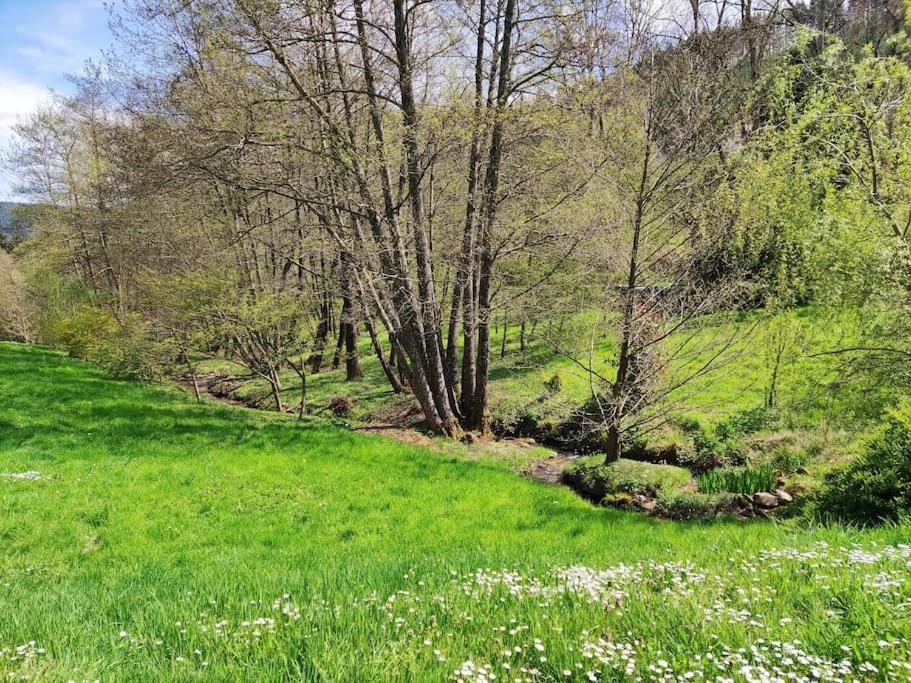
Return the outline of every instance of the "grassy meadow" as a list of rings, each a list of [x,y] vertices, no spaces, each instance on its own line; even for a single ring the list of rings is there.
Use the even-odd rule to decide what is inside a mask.
[[[524,479],[495,457],[472,459],[276,415],[194,401],[177,390],[112,380],[99,370],[42,348],[0,343],[0,679],[62,681],[373,681],[904,680],[911,663],[911,529],[896,525],[872,531],[802,527],[792,523],[725,521],[687,525],[589,505],[568,490]]]
[[[849,420],[866,404],[881,407],[892,399],[888,387],[881,387],[879,395],[866,394],[863,400],[845,391],[835,394],[826,387],[838,374],[835,358],[812,355],[849,344],[859,329],[856,310],[809,306],[777,313],[753,312],[735,314],[719,325],[704,325],[703,339],[696,338],[693,344],[702,350],[694,359],[693,366],[718,352],[712,341],[728,338],[724,331],[732,328],[729,362],[693,382],[686,390],[687,413],[709,424],[762,404],[772,374],[776,348],[783,347],[778,382],[778,399],[793,423],[804,428],[826,420]],[[547,323],[526,327],[526,348],[520,348],[520,325],[493,325],[490,410],[495,418],[507,423],[530,411],[543,421],[560,422],[591,395],[591,382],[584,368],[555,350],[556,345],[585,363],[590,351],[596,371],[609,375],[618,348],[609,323],[598,323],[592,313],[571,318],[563,326]],[[366,335],[360,335],[359,352],[363,378],[355,382],[345,382],[344,362],[338,370],[328,366],[334,354],[334,344],[326,348],[324,369],[307,377],[309,409],[316,414],[327,416],[329,400],[339,395],[355,400],[351,418],[354,422],[384,421],[412,403],[410,397],[395,399]],[[268,409],[274,408],[268,384],[233,361],[218,357],[197,360],[198,371],[203,374],[231,374],[243,381],[235,393],[244,402]],[[300,399],[299,377],[290,369],[282,373],[283,401],[293,407]],[[591,338],[600,329],[603,333]]]

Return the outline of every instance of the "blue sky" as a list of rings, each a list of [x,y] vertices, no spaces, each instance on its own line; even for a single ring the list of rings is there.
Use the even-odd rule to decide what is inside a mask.
[[[103,0],[0,0],[0,149],[9,144],[10,129],[17,119],[31,111],[45,99],[50,88],[65,93],[71,89],[64,75],[80,72],[87,59],[97,57],[112,41]],[[0,169],[0,200],[14,199],[11,188],[15,181],[5,169]]]

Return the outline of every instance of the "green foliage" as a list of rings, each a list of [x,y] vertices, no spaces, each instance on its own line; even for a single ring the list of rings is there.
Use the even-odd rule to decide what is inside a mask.
[[[170,361],[172,355],[167,344],[157,343],[152,338],[148,324],[139,315],[127,314],[122,322],[117,320],[109,309],[82,305],[70,316],[59,319],[52,328],[52,339],[72,356],[96,363],[118,377],[146,380],[151,380],[159,374],[164,364]]]
[[[762,406],[752,408],[735,413],[719,423],[716,427],[715,432],[719,439],[723,441],[729,441],[737,437],[748,435],[773,427],[778,424],[778,416],[775,410]]]
[[[776,411],[761,406],[732,413],[712,426],[705,426],[691,416],[676,420],[675,426],[681,431],[674,447],[678,462],[696,472],[701,472],[722,466],[742,463],[745,459],[748,446],[747,437],[777,424],[779,418]]]
[[[817,516],[825,518],[830,517],[861,524],[873,524],[889,520],[897,520],[911,515],[911,402],[907,402],[890,413],[877,434],[871,438],[864,451],[858,458],[827,475],[813,505],[813,510]]]
[[[544,382],[544,386],[545,390],[548,395],[554,395],[560,393],[563,389],[563,381],[561,375],[558,373],[554,373],[549,379]]]
[[[769,462],[762,465],[738,467],[722,468],[709,471],[697,477],[698,491],[706,493],[720,493],[724,492],[749,495],[762,491],[772,491],[775,487],[776,475],[774,467]]]
[[[68,351],[71,356],[89,360],[100,360],[100,356],[96,354],[96,350],[117,336],[120,326],[110,310],[93,306],[83,305],[76,309],[72,315],[59,319],[52,328],[52,340]]]

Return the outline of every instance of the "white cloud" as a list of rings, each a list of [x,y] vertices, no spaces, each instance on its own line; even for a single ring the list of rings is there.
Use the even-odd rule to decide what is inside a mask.
[[[81,72],[86,60],[97,56],[99,51],[110,39],[107,29],[107,17],[102,0],[59,0],[40,9],[17,12],[15,22],[2,28],[8,45],[0,65],[0,158],[8,150],[14,124],[49,100],[48,86],[53,85],[65,92],[70,88],[63,78],[64,74]],[[13,198],[11,187],[17,182],[0,163],[0,201]]]

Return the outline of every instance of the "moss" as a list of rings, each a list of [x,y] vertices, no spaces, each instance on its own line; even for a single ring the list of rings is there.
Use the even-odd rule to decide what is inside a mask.
[[[609,494],[641,494],[656,497],[659,493],[682,490],[690,481],[692,476],[687,470],[673,466],[648,463],[625,459],[606,465],[592,457],[581,461],[569,467],[563,474],[565,482],[585,497],[596,502],[601,502]]]

